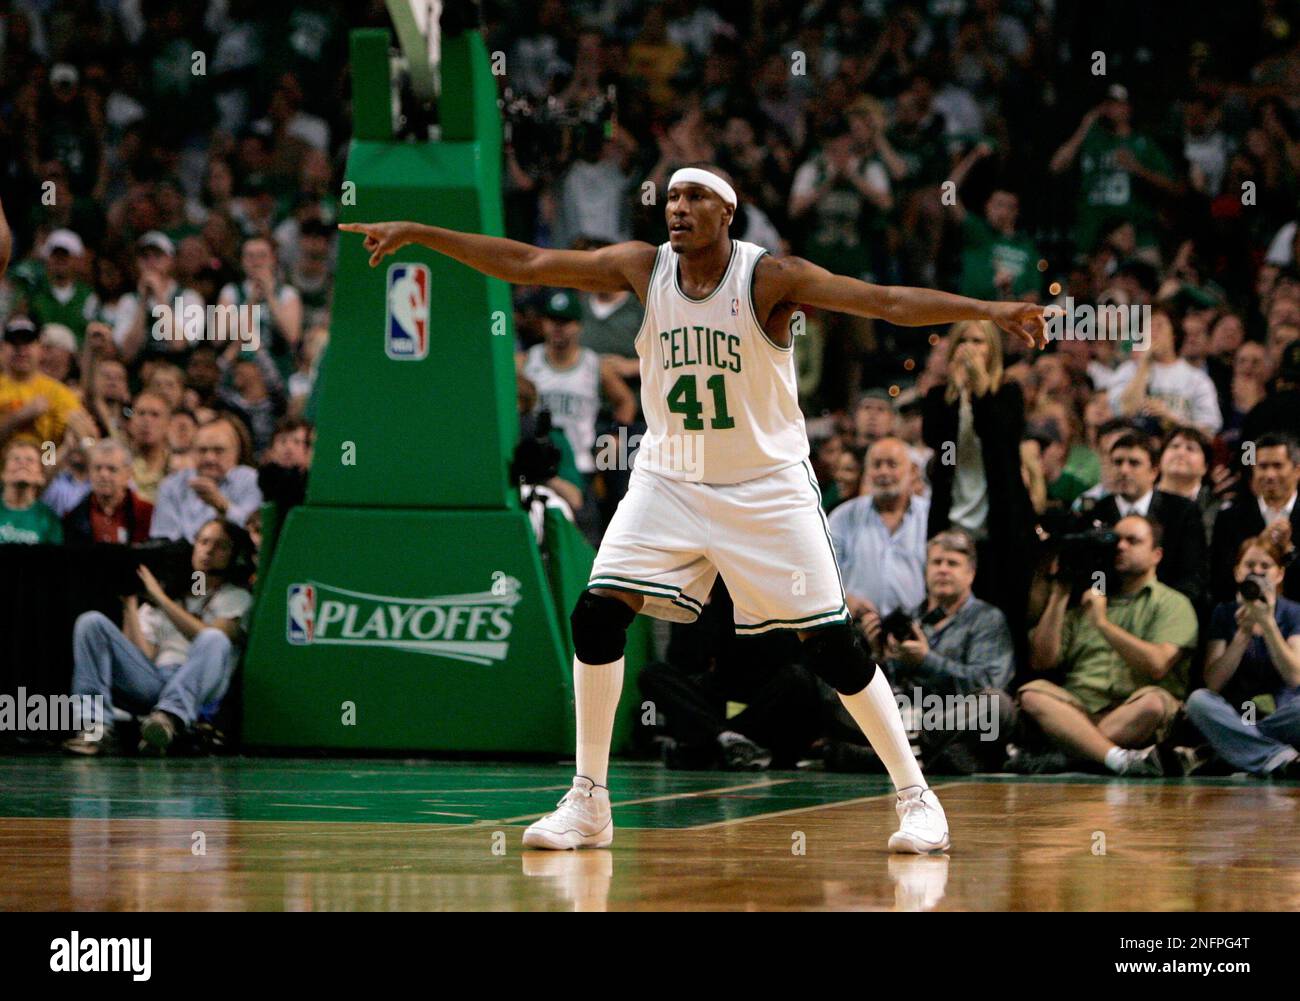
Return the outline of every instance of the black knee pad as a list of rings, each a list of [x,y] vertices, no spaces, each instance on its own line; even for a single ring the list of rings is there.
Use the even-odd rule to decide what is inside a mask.
[[[861,691],[872,681],[878,666],[862,646],[857,634],[851,625],[844,623],[814,631],[804,642],[804,657],[807,668],[841,694],[852,695]]]
[[[571,615],[570,620],[576,656],[582,663],[594,665],[612,663],[624,654],[627,630],[636,613],[621,601],[584,590]]]

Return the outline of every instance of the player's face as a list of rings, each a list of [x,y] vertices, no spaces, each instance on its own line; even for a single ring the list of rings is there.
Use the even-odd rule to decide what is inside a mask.
[[[731,217],[733,211],[715,192],[701,185],[689,183],[679,183],[669,188],[665,211],[671,248],[677,253],[686,253],[715,244]]]

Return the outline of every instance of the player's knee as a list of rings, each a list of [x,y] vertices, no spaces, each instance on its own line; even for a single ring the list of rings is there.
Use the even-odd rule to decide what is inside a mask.
[[[804,642],[804,655],[807,668],[841,694],[852,695],[861,691],[872,681],[878,666],[863,648],[856,632],[849,624],[845,623],[814,631]]]
[[[584,664],[608,664],[623,656],[628,628],[636,614],[629,606],[616,599],[584,591],[570,617],[576,657]]]

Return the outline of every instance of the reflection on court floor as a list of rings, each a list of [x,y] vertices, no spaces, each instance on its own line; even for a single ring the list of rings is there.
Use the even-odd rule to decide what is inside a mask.
[[[942,784],[955,844],[947,856],[895,857],[884,850],[895,821],[887,780],[872,776],[674,772],[640,765],[616,765],[610,778],[618,833],[611,850],[555,853],[522,850],[522,827],[551,809],[569,783],[565,766],[414,761],[241,759],[151,761],[0,758],[0,909],[331,910],[719,910],[810,909],[1293,910],[1300,906],[1300,786],[1233,779],[1134,781],[1065,777],[1032,780],[989,777]]]

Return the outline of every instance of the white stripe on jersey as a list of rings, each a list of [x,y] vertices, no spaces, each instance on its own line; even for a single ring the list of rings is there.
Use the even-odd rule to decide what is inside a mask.
[[[701,301],[682,294],[678,282],[678,257],[666,242],[658,250],[647,293],[644,322],[636,340],[640,363],[642,406],[648,429],[638,451],[637,466],[669,478],[720,484],[744,482],[800,462],[810,455],[804,419],[799,407],[793,349],[777,347],[767,336],[755,317],[751,285],[756,264],[766,251],[758,245],[733,239],[730,263],[715,291]]]

